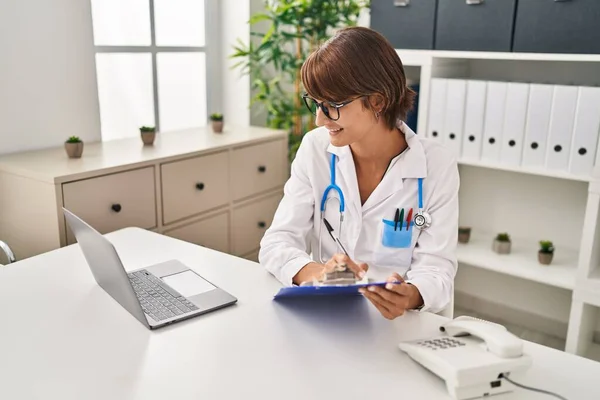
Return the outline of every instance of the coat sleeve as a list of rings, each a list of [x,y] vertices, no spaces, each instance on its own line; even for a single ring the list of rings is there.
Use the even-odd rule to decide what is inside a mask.
[[[313,227],[314,211],[314,201],[313,190],[308,172],[311,167],[312,156],[310,153],[312,149],[310,134],[306,134],[291,165],[291,175],[284,187],[284,195],[274,215],[272,223],[261,240],[259,254],[259,263],[285,285],[291,286],[293,277],[307,264],[313,261],[308,253],[309,247],[308,237]]]
[[[421,294],[424,304],[420,311],[440,312],[448,306],[451,300],[454,288],[454,280],[457,269],[456,251],[458,236],[458,216],[459,212],[458,193],[460,182],[457,161],[453,158],[450,163],[444,163],[438,172],[439,176],[435,181],[429,203],[426,211],[430,213],[432,220],[431,226],[420,233],[414,252],[410,270],[407,272],[406,281],[416,286]]]

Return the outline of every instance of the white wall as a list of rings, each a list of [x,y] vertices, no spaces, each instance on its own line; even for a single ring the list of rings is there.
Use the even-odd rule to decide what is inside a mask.
[[[248,43],[250,35],[250,29],[248,23],[250,16],[250,1],[228,0],[223,0],[218,3],[221,8],[221,66],[222,90],[221,94],[225,121],[225,125],[246,126],[250,125],[250,85],[249,76],[240,74],[240,69],[230,69],[238,60],[229,58],[233,52],[233,48],[239,37],[244,43]]]
[[[96,81],[90,0],[1,0],[0,8],[0,154],[61,145],[69,135],[78,135],[85,141],[100,140],[100,129],[99,110]]]

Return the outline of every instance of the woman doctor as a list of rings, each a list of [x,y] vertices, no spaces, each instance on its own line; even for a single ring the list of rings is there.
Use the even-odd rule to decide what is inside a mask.
[[[408,310],[440,312],[450,304],[457,265],[455,254],[457,240],[459,175],[455,158],[440,144],[417,136],[403,121],[411,108],[415,94],[407,85],[403,66],[396,52],[383,36],[368,28],[354,27],[341,30],[307,58],[301,70],[302,81],[307,93],[303,96],[306,104],[316,116],[317,128],[305,135],[292,164],[291,175],[284,188],[284,196],[262,241],[259,256],[260,263],[284,284],[290,285],[318,279],[343,263],[360,279],[366,275],[370,280],[390,282],[384,287],[371,286],[361,292],[387,319],[394,319]],[[327,224],[333,229],[330,236]]]

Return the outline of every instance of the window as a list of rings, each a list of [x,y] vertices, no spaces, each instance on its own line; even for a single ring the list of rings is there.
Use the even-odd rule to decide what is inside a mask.
[[[207,99],[211,84],[219,81],[213,76],[206,76],[210,70],[217,70],[206,63],[213,62],[207,41],[218,46],[217,30],[211,28],[211,20],[216,22],[216,8],[211,0],[91,0],[94,41],[96,48],[97,82],[99,97],[102,139],[109,140],[139,135],[139,126],[152,125],[163,132],[207,125]]]

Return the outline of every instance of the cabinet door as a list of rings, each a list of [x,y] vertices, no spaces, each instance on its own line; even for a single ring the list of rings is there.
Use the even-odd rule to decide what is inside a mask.
[[[370,27],[385,36],[396,49],[433,49],[435,25],[436,4],[437,0],[372,0],[370,10]]]
[[[511,50],[512,34],[514,22],[514,14],[517,0],[440,0],[438,4],[435,48],[446,50],[483,51],[501,51],[506,52]]]
[[[227,151],[203,156],[161,164],[162,199],[163,201],[162,210],[164,224],[168,224],[214,208],[227,205],[229,200],[229,161]]]
[[[285,141],[278,140],[261,144],[235,149],[232,153],[232,183],[233,199],[238,200],[250,196],[258,194],[264,191],[276,188],[284,184],[287,173],[287,165],[286,161],[287,149],[285,145]]]
[[[225,253],[229,253],[229,212],[225,212],[220,214],[210,217],[176,228],[164,231],[165,235],[179,239]]]
[[[266,230],[271,224],[274,214],[282,197],[280,193],[247,205],[241,206],[234,209],[232,222],[233,254],[240,256],[247,254],[259,248],[261,240]]]
[[[517,8],[513,52],[574,53],[600,53],[600,0],[565,0],[561,1],[541,0],[519,0]]]
[[[156,224],[156,211],[154,166],[140,169],[106,175],[63,184],[63,206],[103,234],[123,228],[133,226],[148,229],[154,228]],[[67,225],[67,243],[70,244],[76,241]]]

